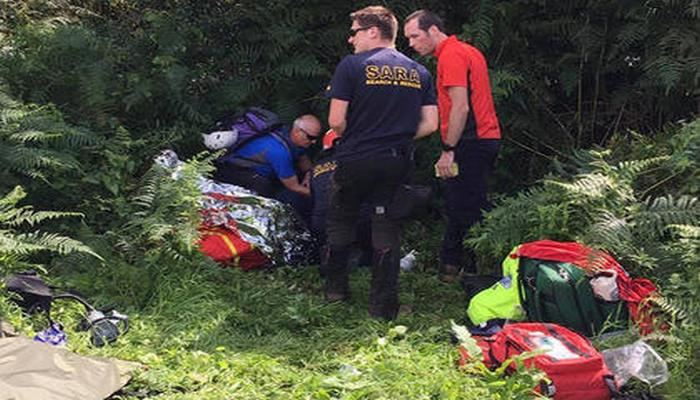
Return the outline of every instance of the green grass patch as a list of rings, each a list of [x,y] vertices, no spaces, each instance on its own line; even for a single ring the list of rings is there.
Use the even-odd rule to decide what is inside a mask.
[[[59,271],[63,280],[71,283],[98,305],[107,301],[130,316],[131,330],[114,345],[99,349],[90,347],[88,335],[73,329],[79,316],[80,306],[67,303],[58,305],[54,315],[67,325],[70,349],[82,354],[99,355],[140,362],[145,366],[117,398],[202,399],[246,398],[374,399],[412,398],[416,399],[493,398],[492,389],[477,376],[470,376],[456,369],[457,352],[450,338],[450,319],[462,320],[465,309],[464,294],[457,284],[447,285],[438,282],[432,269],[401,273],[400,289],[402,303],[411,305],[413,310],[390,323],[370,318],[367,309],[370,274],[368,268],[359,268],[351,274],[352,297],[348,303],[327,304],[322,297],[322,282],[315,268],[286,268],[248,272],[221,268],[205,261],[188,269],[181,263],[154,273],[134,268],[111,268],[103,267],[82,271],[70,270]],[[134,289],[154,288],[151,293],[134,293]],[[122,299],[124,304],[114,304],[113,299]]]

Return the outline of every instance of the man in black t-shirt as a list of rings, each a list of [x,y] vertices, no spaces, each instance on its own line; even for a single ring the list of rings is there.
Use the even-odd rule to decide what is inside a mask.
[[[349,295],[347,259],[354,236],[355,223],[362,203],[369,202],[372,206],[372,243],[374,251],[369,311],[374,316],[392,320],[399,309],[397,287],[399,260],[400,220],[392,212],[390,204],[398,187],[409,168],[411,139],[426,136],[437,129],[437,107],[431,76],[423,66],[394,49],[398,25],[396,18],[390,10],[380,6],[370,6],[350,14],[352,24],[348,41],[354,48],[354,54],[344,58],[337,67],[327,91],[330,98],[329,125],[342,137],[335,151],[338,165],[333,178],[331,201],[326,229],[329,248],[325,294],[329,301],[345,300]]]

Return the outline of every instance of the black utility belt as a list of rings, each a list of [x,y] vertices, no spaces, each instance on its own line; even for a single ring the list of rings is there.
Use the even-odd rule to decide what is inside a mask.
[[[389,149],[384,149],[361,156],[357,156],[359,155],[345,157],[341,155],[338,156],[337,161],[339,165],[350,164],[361,162],[376,162],[376,158],[396,158],[403,157],[407,158],[411,157],[411,148],[387,148]]]
[[[405,156],[403,155],[408,155],[410,152],[409,148],[399,148],[393,147],[395,148],[389,148],[382,152],[377,154],[378,155],[390,155],[394,157]]]

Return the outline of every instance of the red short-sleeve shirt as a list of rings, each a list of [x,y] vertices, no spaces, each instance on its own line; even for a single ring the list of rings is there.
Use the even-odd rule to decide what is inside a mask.
[[[468,99],[470,110],[463,135],[467,139],[500,139],[501,135],[498,120],[495,111],[485,58],[479,50],[468,44],[461,42],[454,36],[450,36],[436,47],[435,54],[438,60],[437,69],[437,80],[438,102],[441,133],[444,141],[447,133],[451,103],[447,90],[448,87],[459,86],[468,88]]]

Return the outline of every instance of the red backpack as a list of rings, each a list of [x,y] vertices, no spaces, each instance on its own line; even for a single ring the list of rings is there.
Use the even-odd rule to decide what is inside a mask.
[[[211,227],[201,226],[200,231],[199,248],[201,252],[218,262],[231,265],[245,270],[249,270],[259,268],[269,264],[269,260],[260,250],[241,238],[240,234],[234,229],[219,227]]]
[[[559,325],[544,323],[513,323],[505,326],[501,331],[490,337],[476,339],[483,351],[484,363],[491,368],[496,368],[511,357],[526,352],[544,350],[544,353],[528,359],[524,362],[526,366],[536,368],[546,373],[552,384],[543,383],[537,389],[541,394],[553,397],[557,400],[572,399],[602,400],[611,398],[617,391],[613,375],[605,364],[602,356],[586,338]],[[469,356],[464,348],[460,347],[461,358],[460,364],[464,364]]]

